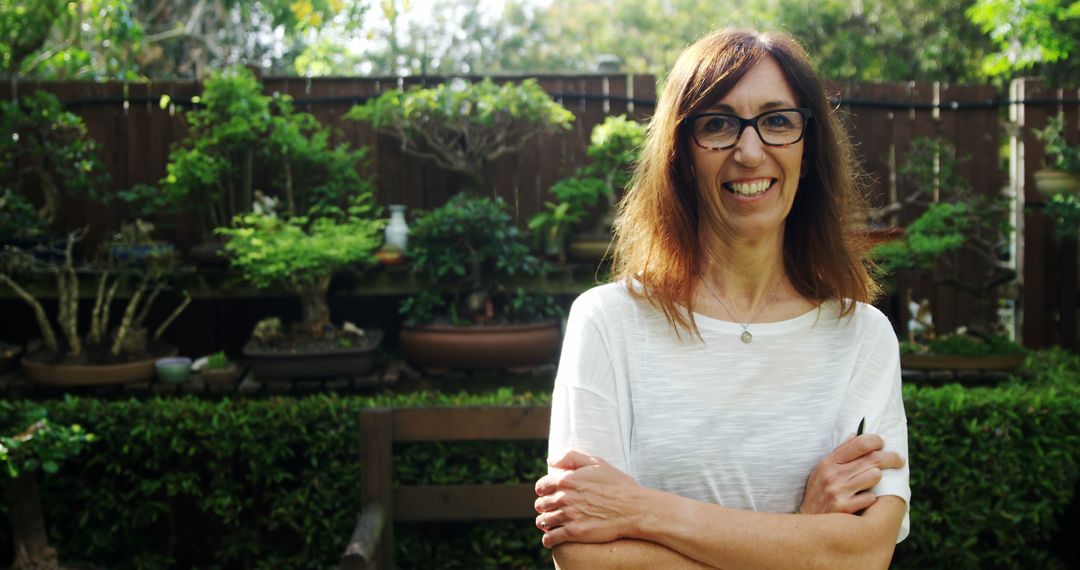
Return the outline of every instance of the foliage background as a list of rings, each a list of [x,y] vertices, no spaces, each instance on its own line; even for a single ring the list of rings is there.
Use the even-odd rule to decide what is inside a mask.
[[[956,82],[1001,81],[1017,74],[1037,72],[1066,82],[1079,76],[1076,55],[1080,34],[1080,0],[746,0],[291,0],[0,0],[0,73],[49,78],[203,78],[210,70],[231,64],[248,64],[279,75],[429,75],[592,70],[600,55],[617,55],[627,71],[663,74],[686,45],[712,28],[730,25],[787,31],[802,40],[827,78],[880,81],[939,80]]]

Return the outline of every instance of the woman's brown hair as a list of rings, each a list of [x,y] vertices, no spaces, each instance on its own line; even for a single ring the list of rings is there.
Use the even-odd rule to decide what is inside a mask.
[[[674,328],[699,335],[693,316],[693,289],[706,260],[699,238],[700,211],[683,123],[687,116],[704,110],[726,94],[758,61],[771,56],[779,65],[800,106],[811,109],[812,117],[805,135],[803,175],[785,226],[783,253],[786,273],[798,293],[815,303],[838,299],[843,303],[842,316],[854,311],[854,302],[870,302],[880,291],[862,257],[862,242],[857,231],[858,213],[863,211],[851,147],[822,84],[802,47],[786,35],[726,29],[709,34],[684,50],[670,73],[647,132],[644,148],[615,224],[614,280],[624,280],[630,293],[660,308]]]

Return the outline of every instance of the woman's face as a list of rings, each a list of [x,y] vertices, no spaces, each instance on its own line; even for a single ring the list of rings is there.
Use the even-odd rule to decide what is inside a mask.
[[[804,140],[785,146],[766,146],[753,127],[748,126],[742,132],[736,144],[731,148],[716,150],[703,149],[691,138],[688,142],[704,220],[711,220],[722,237],[756,241],[774,235],[782,238],[784,221],[791,209],[798,186],[804,149]],[[704,111],[731,114],[747,120],[770,110],[799,107],[799,102],[784,77],[778,63],[772,57],[766,57],[749,70],[729,92]]]

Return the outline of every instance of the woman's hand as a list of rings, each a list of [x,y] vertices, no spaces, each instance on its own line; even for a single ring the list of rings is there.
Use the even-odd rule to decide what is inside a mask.
[[[877,435],[865,434],[857,437],[850,438],[819,462],[808,479],[804,498],[798,512],[802,514],[857,513],[874,504],[878,497],[870,490],[882,479],[882,469],[902,468],[906,461],[895,452],[883,451],[884,441]]]
[[[544,546],[550,548],[567,541],[592,543],[607,542],[630,536],[639,515],[635,511],[642,488],[633,478],[612,466],[602,459],[572,450],[550,464],[558,470],[543,477],[536,483],[536,491],[539,496],[534,505],[538,514],[535,525],[545,533],[542,540]]]

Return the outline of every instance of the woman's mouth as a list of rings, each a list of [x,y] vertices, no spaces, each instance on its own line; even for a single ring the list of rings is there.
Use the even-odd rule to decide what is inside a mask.
[[[760,179],[748,181],[736,181],[723,183],[722,187],[726,190],[740,196],[747,197],[752,197],[763,193],[769,189],[777,179],[767,178],[769,179]]]

